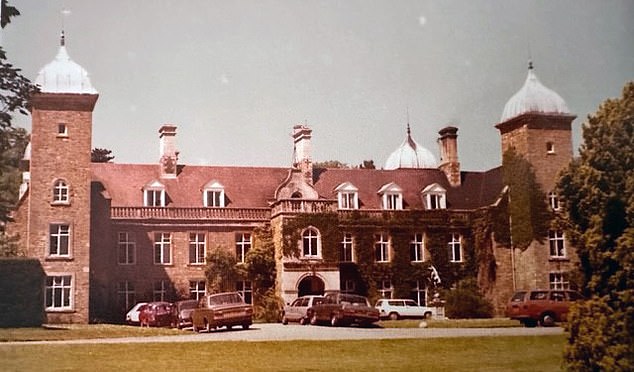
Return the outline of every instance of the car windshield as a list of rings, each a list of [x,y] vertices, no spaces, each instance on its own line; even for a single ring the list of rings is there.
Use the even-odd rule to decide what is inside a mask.
[[[239,294],[235,293],[229,293],[227,294],[222,294],[211,296],[209,299],[209,304],[212,305],[219,305],[236,303],[240,303],[242,302],[240,297]]]
[[[361,305],[365,306],[367,305],[367,301],[364,297],[353,295],[342,295],[341,298],[341,302],[344,303],[349,303],[353,305]]]
[[[187,301],[180,304],[180,308],[183,309],[193,309],[198,307],[198,302],[194,300],[195,301]]]
[[[511,299],[511,302],[519,302],[523,301],[524,297],[526,293],[527,292],[516,292]]]

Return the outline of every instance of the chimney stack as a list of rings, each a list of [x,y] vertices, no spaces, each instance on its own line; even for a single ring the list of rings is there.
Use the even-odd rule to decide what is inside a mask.
[[[160,147],[160,178],[176,178],[177,174],[177,162],[179,153],[176,149],[175,140],[177,126],[170,124],[165,124],[159,129]]]
[[[293,161],[293,167],[299,169],[307,182],[311,185],[313,184],[313,167],[311,153],[311,144],[312,130],[307,126],[302,124],[298,124],[293,127],[294,150]]]
[[[460,164],[458,160],[457,143],[457,134],[458,128],[450,126],[447,126],[438,132],[440,136],[438,140],[440,147],[440,163],[439,167],[445,174],[451,186],[456,187],[461,185]]]

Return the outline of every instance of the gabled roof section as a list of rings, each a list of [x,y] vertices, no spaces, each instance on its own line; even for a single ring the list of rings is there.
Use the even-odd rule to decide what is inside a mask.
[[[359,189],[351,183],[349,182],[343,182],[335,188],[335,191],[340,192],[357,192]]]
[[[164,189],[165,187],[165,185],[159,181],[157,180],[152,180],[143,186],[143,189],[153,189],[155,190],[160,189]]]
[[[446,193],[446,189],[437,183],[433,183],[425,187],[425,188],[420,192],[424,194],[433,193]]]
[[[225,188],[224,187],[218,180],[214,179],[215,180],[212,180],[203,186],[203,190],[222,190]]]
[[[224,192],[231,197],[226,207],[245,208],[256,208],[269,207],[269,201],[273,199],[275,190],[284,180],[288,173],[288,168],[211,166],[196,166],[184,165],[179,167],[178,178],[160,180],[170,198],[170,207],[203,207],[203,202],[201,186],[207,184],[211,180],[215,180],[224,187]],[[159,178],[159,168],[154,164],[128,164],[106,163],[91,163],[93,181],[100,181],[111,197],[111,207],[142,207],[141,193],[144,186]]]
[[[390,183],[383,185],[377,192],[378,194],[393,193],[402,193],[403,189],[395,183],[394,182],[390,182]]]

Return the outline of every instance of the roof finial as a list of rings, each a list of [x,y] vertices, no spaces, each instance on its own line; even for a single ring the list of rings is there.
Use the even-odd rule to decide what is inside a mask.
[[[408,137],[411,136],[411,133],[409,119],[409,108],[407,107],[406,106],[407,123],[407,133]]]
[[[528,68],[529,70],[533,70],[534,69],[533,62],[531,59],[529,59],[528,64]]]
[[[65,33],[64,31],[65,27],[65,23],[64,21],[66,16],[71,14],[71,11],[65,8],[62,8],[61,12],[60,10],[61,16],[61,31],[60,44],[61,46],[65,46]]]

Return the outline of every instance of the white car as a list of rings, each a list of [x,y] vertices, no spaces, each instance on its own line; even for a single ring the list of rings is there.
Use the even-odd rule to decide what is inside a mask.
[[[141,302],[136,304],[127,312],[126,317],[126,323],[131,324],[140,324],[139,314],[143,307],[144,307],[148,304],[145,302]]]
[[[289,322],[298,322],[302,325],[308,324],[308,317],[307,312],[309,308],[322,302],[323,302],[324,298],[323,296],[313,295],[306,295],[308,296],[303,296],[296,299],[291,303],[284,307],[282,322],[285,326]]]
[[[435,309],[431,307],[419,306],[414,300],[408,299],[379,299],[374,307],[380,311],[380,318],[384,319],[388,318],[392,320],[395,320],[403,318],[431,318],[434,313],[435,315]]]

